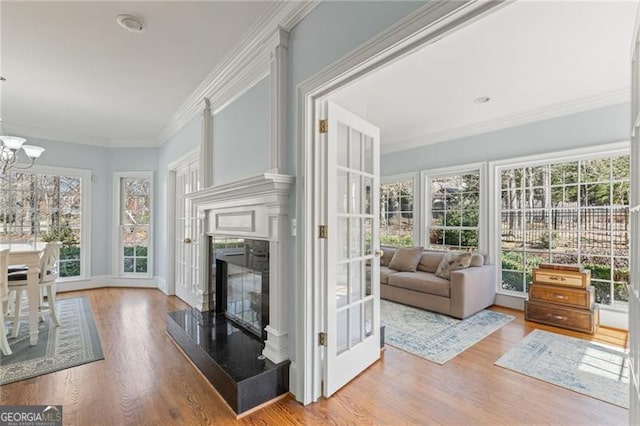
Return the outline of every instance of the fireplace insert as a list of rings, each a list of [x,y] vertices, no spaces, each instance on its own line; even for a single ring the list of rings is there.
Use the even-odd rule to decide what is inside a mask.
[[[259,337],[263,342],[266,338],[265,328],[269,322],[269,242],[261,240],[210,236],[210,272],[209,277],[210,307],[215,310],[216,314],[223,314],[229,319],[241,327]]]

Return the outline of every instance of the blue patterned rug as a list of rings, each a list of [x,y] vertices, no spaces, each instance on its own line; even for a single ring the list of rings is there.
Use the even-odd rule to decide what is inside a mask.
[[[574,391],[625,408],[629,407],[629,370],[627,354],[625,350],[585,340],[535,329],[494,364]]]
[[[384,300],[381,300],[381,320],[385,327],[385,343],[439,364],[445,363],[514,319],[515,317],[486,309],[462,321],[448,316]]]
[[[0,354],[0,385],[3,385],[91,362],[104,358],[99,338],[97,333],[88,301],[84,296],[57,300],[56,311],[61,324],[58,328],[51,324],[48,314],[44,321],[39,323],[39,330],[38,343],[34,346],[29,345],[28,326],[27,320],[22,322],[17,338],[8,338],[9,344],[13,354],[7,356]],[[11,324],[7,323],[8,328],[11,329]]]

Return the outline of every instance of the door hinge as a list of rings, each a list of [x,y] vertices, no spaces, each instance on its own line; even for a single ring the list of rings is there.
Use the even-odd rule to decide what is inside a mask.
[[[327,226],[325,225],[319,225],[318,230],[318,238],[323,239],[327,239],[328,237],[328,233]]]
[[[318,123],[318,129],[319,133],[327,133],[328,131],[328,120],[324,119],[320,119]]]
[[[327,346],[327,334],[324,332],[320,332],[318,335],[318,342],[319,346]]]

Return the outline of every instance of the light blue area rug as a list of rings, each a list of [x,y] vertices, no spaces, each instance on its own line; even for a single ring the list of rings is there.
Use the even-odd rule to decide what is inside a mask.
[[[494,364],[574,391],[627,409],[629,405],[629,371],[627,354],[625,350],[585,340],[535,329]]]
[[[385,343],[433,362],[443,364],[514,319],[515,317],[497,312],[486,310],[480,312],[464,320],[457,319],[444,315],[384,300],[381,300],[381,320],[385,327]]]
[[[0,354],[0,385],[3,385],[99,360],[104,358],[98,334],[94,322],[88,300],[84,297],[63,298],[56,301],[56,311],[61,324],[58,328],[52,324],[48,315],[39,324],[39,330],[38,343],[32,347],[29,343],[29,327],[27,321],[23,321],[17,339],[9,338],[8,341],[13,354],[9,355]],[[11,323],[7,323],[9,329],[13,328]]]

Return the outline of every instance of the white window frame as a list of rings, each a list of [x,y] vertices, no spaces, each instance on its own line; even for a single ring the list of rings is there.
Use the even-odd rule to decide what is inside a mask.
[[[113,177],[113,236],[112,265],[112,273],[114,277],[119,277],[135,279],[145,279],[152,278],[154,273],[154,225],[155,219],[154,198],[155,186],[153,172],[145,171],[140,171],[136,172],[114,172]],[[147,254],[147,273],[125,273],[122,268],[123,262],[123,245],[120,237],[121,203],[121,178],[136,178],[149,179],[151,192],[149,197],[150,215]]]
[[[81,235],[80,265],[81,275],[70,277],[61,277],[56,280],[60,283],[86,280],[91,277],[91,248],[92,244],[91,237],[91,219],[92,213],[91,192],[92,170],[38,165],[34,166],[21,172],[27,173],[78,177],[81,179]]]
[[[431,179],[445,177],[455,175],[460,175],[477,172],[479,173],[479,206],[478,229],[478,252],[489,256],[488,261],[491,261],[489,238],[487,238],[488,233],[487,207],[488,193],[487,164],[484,162],[478,162],[455,166],[434,169],[422,170],[420,173],[420,180],[423,187],[422,195],[424,195],[422,202],[420,205],[422,219],[420,229],[420,240],[425,248],[429,246],[427,229],[430,225],[426,222],[431,219]]]
[[[490,190],[490,196],[493,201],[490,206],[489,215],[492,219],[489,226],[489,232],[492,237],[491,248],[496,260],[496,293],[517,298],[527,299],[527,293],[508,290],[503,289],[501,285],[502,280],[501,255],[501,219],[500,215],[501,207],[501,171],[505,169],[524,167],[533,167],[549,163],[560,163],[593,159],[601,158],[604,156],[611,157],[630,154],[630,141],[623,141],[609,144],[597,145],[591,147],[560,151],[536,155],[519,157],[510,159],[489,162],[489,179],[492,183]],[[614,311],[627,312],[624,308],[607,305],[598,305],[604,309]]]
[[[418,216],[420,211],[418,207],[420,204],[420,190],[419,175],[416,171],[411,173],[407,173],[384,176],[380,176],[380,186],[388,184],[411,180],[413,183],[412,187],[413,191],[413,227],[412,234],[413,246],[418,246],[421,239],[419,229],[416,225],[420,219]]]

